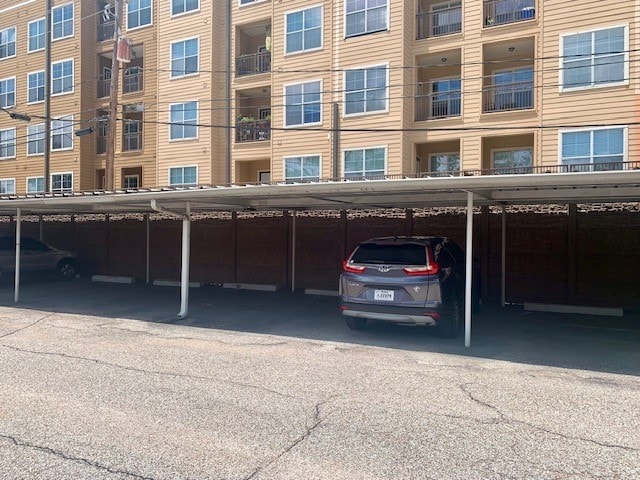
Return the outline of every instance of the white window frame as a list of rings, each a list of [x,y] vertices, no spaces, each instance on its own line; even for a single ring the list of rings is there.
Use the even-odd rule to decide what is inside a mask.
[[[51,41],[61,40],[65,38],[70,38],[74,36],[75,31],[75,27],[74,23],[75,19],[75,7],[73,2],[69,2],[69,3],[58,5],[52,8],[51,15]],[[54,29],[53,15],[55,10],[67,8],[70,4],[72,10],[71,25],[71,34],[65,35],[59,37],[55,37],[54,35],[55,27]],[[63,20],[63,32],[64,30],[64,24],[69,20]]]
[[[16,193],[16,182],[15,178],[0,178],[0,194],[3,195],[12,195]],[[3,184],[6,184],[6,182],[12,184],[12,191],[2,191],[3,189]]]
[[[296,128],[306,126],[315,126],[323,124],[323,80],[321,79],[308,80],[310,81],[288,83],[283,85],[283,99],[284,109],[283,128]],[[287,124],[287,115],[288,101],[287,88],[298,85],[304,86],[305,85],[319,83],[319,94],[320,120],[317,122],[312,122],[304,123],[304,106],[315,104],[315,102],[304,103],[300,104],[303,106],[302,123],[298,124]],[[304,92],[303,94],[302,93],[304,99]]]
[[[629,47],[629,24],[616,24],[598,28],[570,32],[560,35],[559,50],[559,93],[567,92],[627,85],[629,84]],[[616,28],[624,28],[624,41],[623,80],[615,82],[594,84],[591,77],[591,85],[570,87],[564,87],[565,77],[564,73],[565,69],[563,62],[564,58],[564,49],[565,39],[571,36],[589,33],[593,34],[599,31],[614,29]],[[593,59],[595,54],[592,52],[589,58]]]
[[[283,157],[283,177],[285,182],[318,182],[322,177],[322,154],[306,154],[304,155],[292,155]],[[318,173],[317,180],[315,175],[312,180],[306,179],[303,174],[301,177],[287,178],[286,171],[287,161],[296,159],[300,159],[303,163],[305,159],[309,159],[312,158],[318,158]]]
[[[132,31],[148,27],[153,25],[154,5],[154,0],[150,0],[150,21],[148,24],[140,25],[133,27],[129,27],[128,21],[129,19],[129,4],[127,3],[125,4],[124,13],[126,28],[127,31]]]
[[[74,146],[73,129],[74,125],[73,120],[73,115],[68,115],[60,117],[52,119],[51,126],[51,138],[50,151],[54,152],[63,151],[73,150]],[[65,135],[70,137],[71,147],[54,148],[54,138],[57,136],[65,136]],[[64,122],[68,122],[68,124],[62,127],[56,124],[61,121]],[[60,134],[55,132],[60,131]],[[64,144],[64,138],[63,140],[63,146]]]
[[[169,141],[174,142],[194,140],[198,140],[199,136],[199,102],[196,100],[189,100],[191,101],[177,102],[169,104],[169,124],[168,128],[169,132]],[[182,137],[172,138],[172,128],[174,125],[174,121],[172,119],[172,107],[180,105],[184,105],[190,103],[195,103],[195,125],[185,122],[183,114],[182,122],[175,122],[177,125],[181,125],[183,128],[183,134],[184,132],[184,126],[195,126],[195,136],[191,137]],[[182,111],[184,112],[184,108]]]
[[[27,194],[33,194],[44,193],[44,177],[42,176],[37,176],[35,177],[27,177],[25,183],[25,190]],[[31,180],[35,180],[36,182],[36,187],[38,187],[38,181],[42,181],[42,185],[41,189],[34,190],[30,190],[29,187],[29,181]]]
[[[46,20],[44,17],[33,21],[28,22],[27,31],[27,49],[28,53],[30,53],[44,50],[46,41]],[[38,35],[34,37],[31,36],[31,24],[39,24],[41,21],[43,25],[43,29],[42,33],[38,33]],[[38,38],[42,36],[42,42],[43,46],[39,48],[35,49],[31,49],[30,42],[32,38]]]
[[[263,3],[267,0],[248,0],[243,3],[242,4],[243,0],[238,0],[238,7],[240,8],[244,7],[249,6],[260,3]]]
[[[170,166],[168,169],[168,176],[167,178],[169,186],[181,187],[188,186],[193,186],[198,185],[199,179],[199,169],[198,165],[179,165],[177,166]],[[183,169],[182,177],[184,181],[184,168],[196,168],[196,183],[189,183],[171,184],[171,171],[175,169]]]
[[[342,150],[341,159],[341,165],[342,177],[347,178],[346,168],[345,170],[346,162],[346,153],[353,151],[360,151],[364,152],[367,150],[384,149],[384,171],[381,173],[371,174],[376,176],[381,175],[387,175],[388,167],[388,145],[376,145],[372,146],[351,148],[346,148]],[[364,171],[364,154],[363,156],[363,171],[364,175],[355,177],[358,178],[368,176]]]
[[[590,139],[590,160],[589,165],[595,165],[593,161],[594,156],[593,151],[594,142],[593,141],[593,132],[607,130],[623,130],[623,161],[622,159],[623,169],[628,169],[627,163],[629,160],[628,153],[629,155],[629,147],[628,126],[624,126],[606,127],[592,127],[576,128],[562,129],[558,130],[558,165],[560,166],[571,165],[563,163],[562,153],[563,143],[563,134],[568,133],[587,132],[591,132]]]
[[[123,188],[127,188],[131,189],[131,188],[135,189],[140,188],[140,175],[138,174],[128,174],[123,176]],[[128,179],[131,179],[135,177],[137,186],[135,187],[131,187],[126,185]]]
[[[201,7],[201,5],[200,0],[197,0],[198,4],[197,9],[187,10],[183,12],[175,14],[173,12],[174,2],[177,0],[170,0],[170,11],[171,9],[170,17],[172,18],[179,17],[193,13],[199,12]],[[183,3],[184,3],[188,0],[179,0]]]
[[[343,1],[343,25],[344,27],[343,38],[353,38],[365,35],[388,31],[390,30],[390,18],[391,0],[386,0],[386,17],[385,22],[386,24],[386,28],[377,30],[369,30],[366,26],[366,21],[365,24],[365,31],[351,34],[347,34],[347,19],[348,15],[354,14],[354,12],[347,13],[347,1]],[[365,20],[366,18],[366,12],[370,9],[365,6]],[[365,0],[366,3],[369,0]],[[379,6],[374,8],[380,8]]]
[[[73,172],[56,172],[50,174],[50,188],[52,193],[69,193],[73,192],[74,178]],[[59,176],[61,177],[61,182],[63,181],[62,177],[66,175],[71,175],[71,188],[66,188],[62,187],[59,189],[54,189],[53,184],[54,186],[54,177]]]
[[[27,125],[27,137],[26,144],[27,156],[33,156],[44,155],[46,147],[45,140],[46,142],[45,133],[45,123],[37,123],[39,124]],[[37,151],[34,153],[29,152],[31,144],[35,143],[39,146],[40,142],[42,142],[42,151]],[[36,128],[41,128],[43,131],[33,133],[29,131]],[[34,141],[31,137],[36,137]],[[39,137],[42,136],[42,138]]]
[[[8,143],[4,144],[2,139],[0,137],[0,160],[16,158],[17,143],[16,142],[16,127],[10,127],[12,128],[0,129],[0,133],[13,131],[13,143]],[[13,150],[13,154],[11,155],[2,156],[2,152],[3,148],[9,148],[12,146]]]
[[[7,82],[13,80],[13,103],[4,105],[0,104],[0,108],[7,108],[14,107],[16,104],[16,78],[15,76],[13,77],[9,77],[0,79],[0,82]],[[8,95],[10,91],[6,91],[3,95]]]
[[[462,159],[460,151],[451,151],[449,152],[437,152],[429,153],[428,158],[428,165],[427,165],[429,173],[439,173],[439,170],[432,170],[432,161],[433,157],[444,156],[450,157],[456,155],[458,156],[459,167],[457,171],[462,171]],[[446,171],[451,171],[450,169]]]
[[[456,117],[461,117],[463,110],[463,79],[459,76],[446,76],[448,77],[435,78],[429,81],[429,119],[438,119]],[[442,82],[446,81],[451,82],[452,80],[456,80],[460,81],[460,88],[459,92],[460,96],[459,100],[460,104],[460,110],[458,114],[449,114],[445,116],[432,116],[433,112],[434,98],[435,94],[433,91],[434,84],[438,82]],[[447,108],[449,108],[451,104],[451,94],[455,90],[446,90],[449,97],[447,101]]]
[[[389,62],[379,64],[349,68],[344,70],[343,75],[343,118],[384,113],[389,113],[389,81],[390,75]],[[351,91],[347,91],[347,73],[353,71],[375,69],[378,68],[384,68],[386,73],[384,99],[386,108],[378,110],[349,113],[346,113],[347,97],[347,93],[354,93]],[[368,90],[366,87],[363,91],[365,92],[365,97],[362,101],[366,103],[366,93]]]
[[[284,35],[284,55],[286,56],[322,50],[324,45],[324,6],[321,4],[317,4],[306,7],[288,11],[284,13],[284,26],[285,30]],[[320,45],[317,47],[307,48],[303,47],[302,49],[290,52],[288,50],[288,44],[287,40],[288,36],[287,25],[287,19],[288,15],[314,9],[316,8],[320,8]],[[307,29],[303,27],[302,31],[304,40],[304,33]]]
[[[14,51],[13,55],[8,55],[1,57],[0,56],[0,60],[2,60],[16,57],[17,53],[17,42],[18,34],[16,25],[11,27],[8,27],[1,30],[0,31],[0,37],[3,33],[7,33],[11,30],[13,30],[14,41],[12,42],[6,42],[8,43],[4,44],[7,48],[12,43],[14,44]]]
[[[53,98],[53,96],[58,96],[70,94],[74,93],[75,89],[75,62],[73,58],[69,58],[71,59],[66,59],[54,62],[52,62],[51,67],[51,77],[50,94]],[[72,81],[71,86],[71,90],[67,91],[55,92],[53,87],[55,78],[53,73],[54,65],[63,64],[71,61],[72,69],[72,76],[71,74]],[[67,78],[64,76],[59,78],[62,79]]]
[[[40,103],[44,102],[44,86],[45,88],[44,70],[38,70],[40,71],[35,71],[27,73],[27,104],[33,104]],[[38,100],[32,101],[29,99],[30,93],[33,89],[30,85],[30,76],[39,74],[42,74],[42,86],[39,85],[36,89],[43,88],[43,96],[42,100]]]
[[[192,37],[170,42],[169,53],[170,75],[170,79],[175,79],[189,77],[199,75],[200,71],[201,48],[200,41],[200,36]],[[196,39],[198,48],[197,59],[197,66],[195,72],[185,73],[177,73],[173,68],[173,45],[180,43],[185,43]],[[184,65],[184,59],[188,57],[182,57]]]

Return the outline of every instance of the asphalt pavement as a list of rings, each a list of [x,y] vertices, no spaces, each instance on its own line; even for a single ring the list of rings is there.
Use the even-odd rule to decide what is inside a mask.
[[[526,313],[519,309],[487,309],[474,320],[473,348],[464,349],[461,339],[443,341],[427,329],[376,325],[364,332],[348,331],[337,313],[335,298],[286,293],[231,291],[213,287],[192,290],[190,317],[178,322],[179,292],[173,287],[106,285],[79,282],[25,282],[19,304],[13,304],[13,291],[4,284],[0,293],[0,478],[5,479],[501,479],[640,479],[640,329],[634,317],[614,320]]]

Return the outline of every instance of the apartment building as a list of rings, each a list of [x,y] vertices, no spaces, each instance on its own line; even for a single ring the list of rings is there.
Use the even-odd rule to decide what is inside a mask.
[[[639,133],[634,118],[638,86],[637,45],[638,28],[634,2],[615,0],[594,0],[577,3],[558,0],[516,0],[452,1],[430,0],[295,1],[239,0],[233,8],[232,43],[235,67],[232,85],[237,125],[232,154],[235,181],[282,180],[312,180],[323,177],[370,177],[413,174],[438,175],[580,171],[626,169],[640,147]]]
[[[120,29],[131,45],[130,61],[119,64],[118,79],[118,109],[115,137],[115,187],[120,188],[276,181],[310,181],[329,177],[375,178],[385,175],[445,175],[612,170],[630,168],[640,147],[639,132],[634,120],[638,95],[636,3],[622,0],[585,0],[578,6],[562,0],[395,0],[233,0],[229,4],[215,0],[130,0],[125,3]],[[0,1],[0,159],[0,194],[43,192],[45,148],[49,148],[50,188],[55,192],[103,189],[110,86],[115,75],[111,67],[114,27],[113,2],[54,0],[51,15],[51,142],[45,147],[44,135],[45,6],[42,0]]]

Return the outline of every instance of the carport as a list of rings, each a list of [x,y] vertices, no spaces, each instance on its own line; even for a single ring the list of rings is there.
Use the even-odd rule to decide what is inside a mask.
[[[193,214],[216,211],[224,212],[253,211],[293,211],[293,234],[295,239],[295,212],[305,210],[335,210],[367,208],[384,209],[397,208],[466,207],[466,241],[465,346],[471,346],[471,316],[473,220],[473,211],[475,206],[502,206],[502,229],[501,298],[504,305],[505,293],[505,256],[506,234],[504,208],[509,205],[532,204],[555,204],[636,202],[640,200],[640,170],[625,171],[482,175],[418,178],[407,176],[368,180],[343,180],[288,184],[282,183],[147,189],[107,192],[103,191],[25,196],[3,196],[0,200],[0,215],[16,216],[16,257],[14,302],[19,302],[20,284],[20,245],[21,219],[23,215],[160,213],[178,218],[182,220],[181,273],[181,303],[178,315],[182,319],[188,315],[189,290],[190,228]],[[295,263],[292,270],[292,288],[295,288]],[[294,247],[292,262],[296,262]]]

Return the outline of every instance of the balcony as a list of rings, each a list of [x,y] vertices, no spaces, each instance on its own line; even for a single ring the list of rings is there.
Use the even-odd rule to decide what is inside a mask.
[[[271,124],[270,120],[259,120],[255,121],[241,121],[236,124],[236,143],[262,141],[266,141],[270,140],[270,130],[271,132],[270,124]]]
[[[102,42],[114,39],[114,35],[115,21],[108,21],[104,22],[99,20],[97,27],[97,41]]]
[[[430,38],[458,33],[462,31],[462,9],[460,1],[430,6],[430,11],[417,14],[417,32],[416,37],[418,40],[426,38]]]
[[[495,74],[492,79],[492,85],[483,87],[483,113],[532,109],[534,106],[534,96],[533,73],[533,69],[526,69],[522,70],[516,70]]]
[[[111,80],[110,78],[108,79],[99,79],[97,83],[97,98],[105,98],[110,96],[110,92]]]
[[[484,5],[484,26],[489,27],[519,22],[534,19],[536,14],[535,7],[535,0],[485,0]]]
[[[269,72],[271,71],[271,52],[267,51],[260,51],[262,52],[248,54],[244,54],[236,58],[236,76],[242,76],[251,75]]]
[[[139,91],[143,90],[143,72],[141,67],[135,66],[124,69],[123,80],[123,93],[130,93]]]
[[[418,87],[418,92],[416,96],[416,121],[421,121],[441,118],[456,117],[461,115],[461,79],[449,79],[444,80],[431,81],[427,83],[421,83]]]

